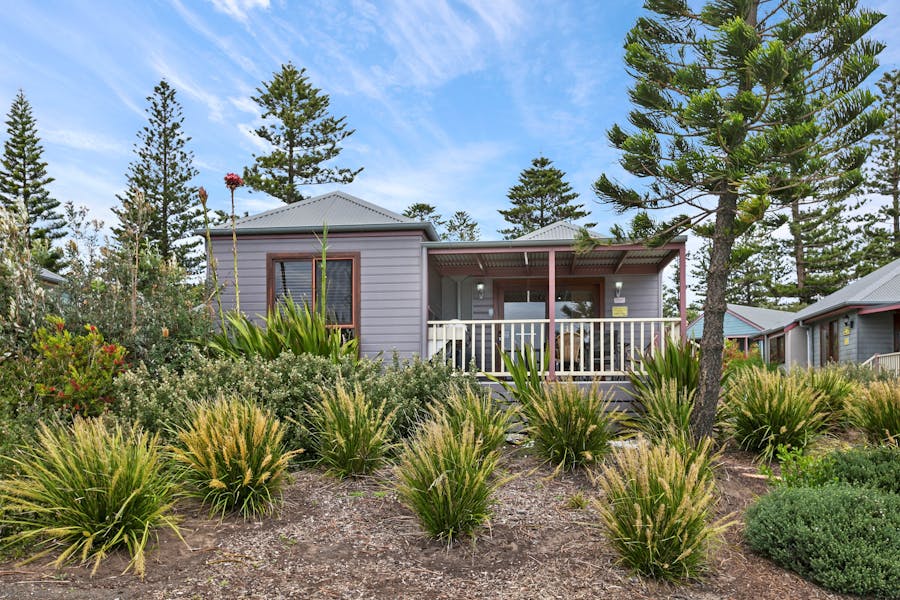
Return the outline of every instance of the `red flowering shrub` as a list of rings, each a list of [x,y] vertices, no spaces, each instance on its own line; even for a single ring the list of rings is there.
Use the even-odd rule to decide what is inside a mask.
[[[35,332],[33,348],[39,353],[34,363],[35,394],[56,408],[64,408],[86,416],[98,415],[103,412],[112,400],[113,379],[127,368],[124,359],[127,349],[115,343],[106,343],[102,334],[92,325],[85,325],[86,334],[76,335],[66,329],[64,321],[58,317],[48,317],[49,327],[41,327]]]
[[[224,177],[225,183],[227,188],[233,192],[235,189],[244,185],[243,179],[238,175],[234,173],[229,173]]]

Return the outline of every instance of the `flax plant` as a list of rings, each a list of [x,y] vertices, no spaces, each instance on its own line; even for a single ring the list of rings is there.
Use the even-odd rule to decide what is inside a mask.
[[[717,499],[714,480],[709,463],[711,441],[706,437],[697,447],[695,456],[687,457],[679,450],[664,444],[640,443],[634,446],[617,449],[609,462],[601,467],[596,479],[604,495],[603,500],[596,503],[596,507],[608,532],[608,536],[623,565],[640,574],[671,581],[697,577],[707,569],[710,550],[727,527],[732,524],[727,516],[712,523],[713,510]]]
[[[177,433],[178,444],[172,448],[173,457],[180,466],[180,475],[186,486],[185,493],[209,505],[211,514],[223,515],[235,510],[245,517],[270,513],[279,501],[281,489],[288,477],[287,468],[290,460],[302,450],[286,452],[282,441],[285,430],[283,424],[269,413],[251,402],[237,398],[228,398],[220,395],[215,400],[201,403],[194,408],[189,424]]]
[[[17,466],[17,474],[11,479],[0,481],[0,504],[4,507],[5,515],[2,521],[16,531],[6,541],[33,544],[40,551],[32,560],[58,550],[54,564],[58,567],[71,558],[79,557],[82,562],[93,561],[92,575],[103,560],[116,549],[125,548],[132,558],[125,570],[133,569],[139,577],[145,573],[145,548],[159,528],[167,527],[180,536],[172,511],[174,481],[165,465],[157,436],[151,436],[138,427],[107,426],[102,420],[77,417],[69,427],[59,423],[40,426],[35,443],[9,459]]]
[[[321,403],[310,407],[310,417],[319,463],[330,473],[340,478],[368,474],[385,464],[387,456],[392,447],[390,440],[396,410],[387,411],[385,401],[377,405],[368,399],[358,384],[348,390],[343,382],[338,382],[334,389],[321,389]]]

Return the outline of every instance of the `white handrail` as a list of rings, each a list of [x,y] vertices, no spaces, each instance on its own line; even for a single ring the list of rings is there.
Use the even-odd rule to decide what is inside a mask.
[[[680,320],[676,318],[590,318],[556,319],[555,338],[556,355],[552,357],[555,374],[562,376],[623,376],[633,370],[641,370],[641,359],[646,352],[658,349],[669,339],[678,339],[680,335]],[[501,352],[514,356],[517,352],[530,348],[537,352],[539,364],[544,364],[549,349],[550,319],[523,319],[515,320],[490,319],[486,320],[428,320],[427,357],[439,355],[461,367],[473,364],[478,372],[485,375],[509,376],[500,357]]]
[[[895,376],[900,377],[900,352],[893,352],[895,353],[876,354],[871,357],[862,363],[863,366],[869,366],[880,372],[892,372]]]

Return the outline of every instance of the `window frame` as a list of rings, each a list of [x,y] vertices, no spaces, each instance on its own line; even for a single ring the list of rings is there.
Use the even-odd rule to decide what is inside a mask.
[[[785,364],[786,344],[786,337],[785,333],[780,335],[769,338],[769,358],[768,362],[771,364]]]
[[[321,262],[322,256],[316,253],[266,253],[266,278],[267,298],[266,305],[269,312],[275,307],[275,266],[276,262],[301,261],[309,261],[312,272],[312,284],[313,302],[317,303],[318,287],[318,279],[315,268],[316,262]],[[329,253],[326,257],[326,262],[345,260],[351,260],[352,278],[351,283],[352,287],[351,312],[353,322],[348,324],[332,324],[328,327],[353,330],[354,338],[360,339],[360,252],[344,252],[342,253]]]

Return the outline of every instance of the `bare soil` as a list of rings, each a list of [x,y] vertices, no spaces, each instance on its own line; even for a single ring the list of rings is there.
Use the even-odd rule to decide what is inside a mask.
[[[584,473],[558,475],[521,449],[509,449],[503,469],[518,476],[499,490],[491,524],[478,539],[449,546],[424,538],[412,513],[402,506],[389,486],[389,470],[380,478],[339,481],[315,471],[299,471],[285,493],[285,503],[279,514],[266,519],[245,521],[236,516],[212,521],[199,505],[181,504],[183,542],[170,533],[163,533],[149,557],[145,579],[122,573],[129,560],[123,555],[110,556],[92,578],[88,567],[73,565],[57,570],[40,562],[18,567],[14,562],[0,563],[0,598],[172,599],[267,598],[454,598],[569,598],[710,600],[727,599],[765,600],[840,598],[753,554],[743,543],[740,523],[731,529],[714,555],[711,572],[704,580],[676,586],[635,577],[616,564],[616,558],[606,542],[594,508],[570,508],[569,499],[577,493],[602,501]],[[747,454],[726,453],[720,473],[720,514],[736,513],[739,520],[748,504],[768,488]]]

